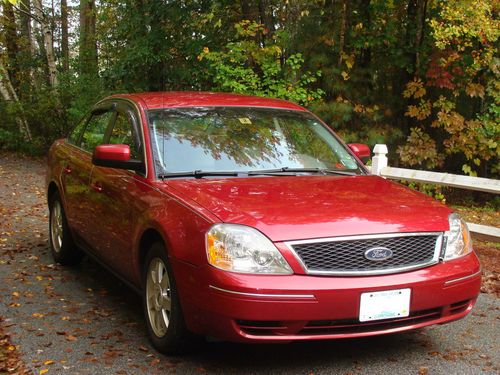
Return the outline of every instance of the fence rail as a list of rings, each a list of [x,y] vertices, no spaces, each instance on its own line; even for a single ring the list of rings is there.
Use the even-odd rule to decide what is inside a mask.
[[[371,173],[392,179],[411,181],[441,185],[496,194],[500,194],[500,180],[474,177],[444,173],[389,167],[387,156],[388,150],[386,145],[382,144],[376,144],[373,150],[374,154],[372,160]],[[467,223],[470,231],[475,238],[482,240],[496,242],[500,242],[500,229],[496,227],[483,225],[472,223]]]

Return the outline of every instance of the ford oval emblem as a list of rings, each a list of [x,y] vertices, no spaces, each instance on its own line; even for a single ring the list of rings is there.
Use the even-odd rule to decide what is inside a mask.
[[[373,261],[381,261],[386,260],[392,257],[393,255],[393,251],[385,247],[375,247],[369,249],[365,251],[364,255],[366,259]]]

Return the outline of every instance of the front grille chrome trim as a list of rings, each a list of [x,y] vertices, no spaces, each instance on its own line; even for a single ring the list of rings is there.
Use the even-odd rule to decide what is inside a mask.
[[[408,233],[391,233],[334,237],[320,238],[304,240],[286,241],[284,243],[308,275],[329,276],[364,276],[387,275],[415,270],[431,266],[439,263],[443,244],[444,232],[412,232]],[[310,270],[292,246],[296,245],[345,241],[378,239],[385,238],[408,237],[413,236],[433,236],[437,238],[432,259],[427,262],[414,265],[377,270],[361,271],[339,271],[317,270],[319,269]]]

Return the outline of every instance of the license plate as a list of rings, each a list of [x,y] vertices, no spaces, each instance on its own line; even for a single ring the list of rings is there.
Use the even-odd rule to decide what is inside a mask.
[[[391,290],[375,292],[362,293],[360,301],[360,311],[359,318],[360,322],[405,317],[409,316],[410,299],[411,289],[400,289],[398,290]]]

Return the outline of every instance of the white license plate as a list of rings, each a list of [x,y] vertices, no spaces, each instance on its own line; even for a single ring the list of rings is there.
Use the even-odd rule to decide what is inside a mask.
[[[360,311],[359,318],[360,322],[405,317],[409,316],[410,299],[411,291],[410,289],[400,289],[398,290],[391,290],[375,292],[362,293],[360,301]]]

